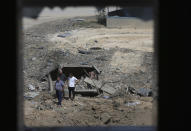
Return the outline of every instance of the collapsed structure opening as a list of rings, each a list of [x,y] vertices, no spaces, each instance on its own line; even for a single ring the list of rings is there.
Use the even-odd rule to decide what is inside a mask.
[[[96,67],[91,66],[93,67],[89,66],[67,66],[69,67],[65,67],[61,68],[63,72],[66,76],[67,78],[71,72],[77,79],[80,79],[82,77],[87,77],[89,72],[95,71],[97,72],[95,68]],[[60,68],[57,68],[55,69],[50,72],[51,79],[52,77],[52,81],[55,81],[57,79],[58,69]]]
[[[98,80],[98,74],[102,73],[94,66],[65,66],[63,67],[57,67],[48,72],[48,74],[46,74],[46,77],[48,77],[48,80],[50,92],[52,92],[54,87],[53,86],[56,80],[58,75],[58,71],[61,69],[64,74],[65,74],[67,78],[71,72],[76,78],[80,80],[78,84],[76,85],[75,92],[77,94],[81,94],[83,96],[95,96],[99,94],[98,91],[98,89],[93,84],[94,88],[91,87],[92,82],[95,83],[91,79]],[[65,93],[63,94],[68,95],[68,91],[65,87],[64,92]],[[92,78],[92,73],[94,74]],[[89,83],[90,81],[90,84],[87,83]]]

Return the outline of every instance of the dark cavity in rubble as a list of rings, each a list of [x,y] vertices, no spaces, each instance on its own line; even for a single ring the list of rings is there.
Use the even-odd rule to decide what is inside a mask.
[[[77,79],[80,79],[81,77],[85,77],[89,75],[86,73],[97,70],[93,67],[89,66],[86,66],[82,67],[78,66],[76,67],[63,67],[62,70],[64,74],[68,77],[71,72]],[[58,68],[55,69],[50,72],[50,74],[52,79],[54,82],[57,78],[58,70]]]

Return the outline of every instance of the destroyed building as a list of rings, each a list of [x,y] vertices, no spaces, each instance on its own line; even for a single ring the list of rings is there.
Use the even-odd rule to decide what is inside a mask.
[[[94,17],[86,17],[82,19],[75,18],[53,21],[32,27],[24,32],[24,65],[23,69],[24,77],[24,88],[26,107],[26,120],[28,125],[44,125],[53,123],[60,126],[86,125],[115,125],[122,124],[135,125],[135,123],[132,119],[146,118],[143,113],[137,112],[134,111],[134,107],[140,105],[141,111],[147,111],[148,115],[151,111],[152,91],[152,84],[153,80],[152,67],[153,50],[152,43],[152,32],[143,30],[131,29],[110,29],[96,23]],[[76,87],[75,92],[79,95],[74,103],[65,99],[64,100],[62,110],[57,109],[54,87],[54,83],[56,79],[59,67],[67,77],[71,73],[81,81]],[[90,76],[92,71],[96,74],[94,78]],[[68,91],[66,87],[64,91],[67,95]],[[79,122],[78,118],[82,116],[83,116]],[[74,113],[77,117],[73,116]]]

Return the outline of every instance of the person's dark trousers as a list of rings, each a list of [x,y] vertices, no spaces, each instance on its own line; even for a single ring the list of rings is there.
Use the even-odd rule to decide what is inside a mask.
[[[56,90],[56,94],[58,99],[58,105],[61,105],[63,92],[61,91]]]
[[[76,87],[68,87],[69,93],[69,97],[71,100],[71,92],[73,96],[72,99],[72,101],[75,97],[75,90],[74,92],[75,88]]]

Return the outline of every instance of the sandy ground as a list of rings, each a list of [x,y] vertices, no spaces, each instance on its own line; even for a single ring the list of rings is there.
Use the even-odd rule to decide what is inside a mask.
[[[39,107],[36,101],[25,101],[24,106],[25,104],[25,125],[28,126],[83,126],[118,126],[129,125],[133,126],[140,125],[151,125],[152,121],[152,116],[151,118],[152,112],[152,98],[148,97],[143,98],[139,100],[140,104],[133,106],[129,107],[124,104],[124,98],[115,98],[115,100],[110,99],[96,98],[81,97],[77,96],[74,101],[68,100],[64,100],[62,103],[63,107],[57,107],[56,105],[57,99],[51,98],[54,100],[46,100],[41,104],[47,106],[45,107],[51,106],[51,108],[45,108]]]
[[[82,16],[88,16],[94,14],[95,9],[90,8],[77,9],[70,8],[65,10],[65,14],[58,9],[55,9],[55,12],[51,14],[49,10],[45,9],[37,20],[33,20],[26,18],[23,19],[24,37],[24,71],[26,75],[25,78],[25,82],[31,82],[36,81],[36,73],[42,72],[41,67],[46,68],[46,64],[55,59],[58,61],[59,57],[62,62],[71,64],[78,63],[94,58],[97,60],[89,64],[93,64],[103,71],[102,75],[100,77],[106,81],[113,81],[120,80],[119,83],[111,84],[111,86],[125,88],[130,85],[134,87],[144,87],[151,88],[152,77],[151,72],[153,45],[153,29],[135,29],[131,28],[117,29],[108,29],[102,26],[90,23],[92,22],[76,24],[64,19],[79,16],[83,18]],[[24,103],[25,126],[95,126],[102,125],[100,126],[125,125],[153,125],[152,110],[153,97],[140,97],[136,95],[127,94],[107,99],[103,99],[103,96],[91,97],[87,97],[77,96],[74,101],[64,99],[62,103],[64,107],[56,107],[57,100],[53,94],[48,93],[48,91],[41,91],[40,95],[31,100],[25,100]],[[78,49],[88,50],[93,47],[98,47],[102,49],[99,51],[95,51],[89,55],[83,55],[78,53]],[[135,106],[127,106],[124,104],[131,101],[137,101],[140,103]],[[66,33],[71,33],[71,36],[63,38],[57,37],[58,34],[63,34]],[[58,57],[55,55],[56,51],[63,51],[65,54]],[[42,54],[45,52],[50,56],[45,59]],[[74,11],[74,13],[68,14],[67,11],[69,12]],[[37,60],[30,60],[35,57]],[[37,85],[41,85],[40,81]],[[80,9],[81,13],[78,13]],[[83,13],[84,10],[87,13]]]
[[[91,28],[85,29],[81,28],[83,29],[73,30],[68,32],[72,35],[65,38],[57,37],[57,35],[62,34],[66,33],[65,32],[61,32],[51,35],[49,35],[49,40],[54,43],[57,43],[52,47],[49,48],[54,49],[65,49],[65,47],[70,47],[70,51],[74,54],[78,54],[78,49],[85,49],[87,50],[92,47],[97,47],[102,48],[108,50],[112,48],[126,48],[126,49],[139,51],[146,52],[153,52],[153,38],[152,33],[153,35],[152,29],[142,30],[144,29],[131,29],[127,28],[121,29],[113,29],[101,28],[97,29]],[[123,72],[128,73],[128,72],[132,72],[138,68],[139,68],[141,64],[143,59],[142,54],[136,53],[137,52],[126,53],[118,51],[113,55],[110,64],[113,68],[117,68],[117,67],[121,68]],[[97,44],[93,41],[95,41],[98,40]]]

